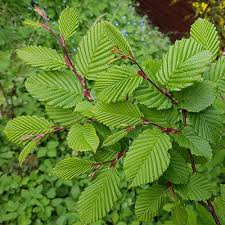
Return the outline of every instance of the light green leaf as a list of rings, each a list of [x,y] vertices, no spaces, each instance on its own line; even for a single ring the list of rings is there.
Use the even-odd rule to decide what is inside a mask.
[[[86,124],[82,125],[78,124],[76,124],[72,126],[68,134],[67,140],[69,147],[77,151],[91,151],[96,152],[97,149],[99,144],[99,139],[96,133],[94,126],[91,124]]]
[[[172,146],[169,136],[162,132],[158,129],[146,129],[139,135],[137,139],[134,140],[125,158],[124,165],[125,173],[129,182],[131,187],[152,182],[158,179],[169,166],[170,158],[168,151]]]
[[[212,194],[212,188],[210,182],[206,179],[205,175],[194,173],[190,178],[188,183],[184,185],[185,184],[180,185],[175,187],[175,189],[182,197],[183,198],[189,200],[193,200],[197,201],[206,200],[210,198]]]
[[[19,116],[21,117],[17,117],[14,119],[9,121],[6,126],[4,130],[4,132],[7,138],[11,141],[17,144],[25,144],[29,141],[36,138],[36,135],[40,134],[43,135],[51,133],[54,131],[54,125],[43,117],[31,116]]]
[[[31,151],[36,147],[39,141],[40,140],[32,140],[34,141],[30,141],[23,149],[19,155],[19,164],[22,165],[22,164]]]
[[[158,110],[167,109],[172,107],[172,105],[171,101],[167,98],[153,86],[148,82],[144,82],[142,85],[135,90],[134,94],[133,94],[135,99],[141,104],[145,105],[149,108],[157,108]]]
[[[177,108],[174,108],[166,110],[161,110],[161,111],[154,109],[149,109],[146,107],[141,105],[139,108],[144,115],[144,118],[150,121],[163,127],[172,127],[176,126],[176,123],[181,120],[181,117],[179,112]]]
[[[192,154],[196,155],[197,156],[203,156],[209,159],[213,158],[212,157],[212,151],[211,147],[208,142],[208,141],[198,135],[192,128],[187,126],[182,130],[182,134],[179,134],[175,136],[175,139],[180,146],[191,150]]]
[[[169,152],[171,157],[170,159],[170,163],[168,168],[164,174],[164,177],[168,180],[172,182],[174,184],[184,184],[188,182],[191,171],[190,168],[183,157],[178,151],[173,150]]]
[[[195,21],[195,23],[191,26],[190,35],[192,39],[193,39],[204,46],[205,49],[211,51],[215,59],[219,52],[220,43],[219,40],[219,36],[215,26],[214,25],[214,24],[209,21],[205,19],[199,18],[199,19]]]
[[[97,177],[92,183],[92,184],[83,191],[80,197],[78,205],[79,205],[79,212],[81,221],[85,223],[90,223],[95,222],[101,219],[112,209],[114,204],[117,200],[120,195],[120,192],[118,187],[119,185],[119,180],[120,180],[117,172],[115,168],[111,169],[106,168],[99,173]]]
[[[109,22],[106,22],[105,20],[104,25],[106,30],[107,36],[112,43],[114,47],[121,51],[123,53],[128,55],[133,56],[130,46],[127,40],[126,39],[118,29],[113,25]]]
[[[217,112],[214,108],[211,107],[199,113],[194,113],[190,114],[190,122],[192,127],[198,135],[213,143],[217,142],[221,137],[223,129],[223,127],[221,119]]]
[[[58,177],[62,179],[72,179],[84,174],[92,169],[95,162],[90,161],[81,159],[76,157],[67,157],[59,162],[53,170],[53,173]]]
[[[142,65],[143,69],[148,77],[150,79],[157,83],[158,81],[156,77],[156,75],[160,68],[161,64],[161,62],[157,60],[151,59],[147,59],[149,60],[145,60]]]
[[[35,28],[41,28],[41,26],[39,21],[25,20],[23,21],[23,25]]]
[[[225,93],[225,57],[223,56],[214,64],[210,67],[209,71],[207,71],[204,75],[204,79],[211,81],[216,87],[220,93]]]
[[[198,112],[205,109],[213,103],[215,99],[216,95],[213,85],[209,82],[199,82],[201,83],[196,83],[193,85],[184,89],[179,92],[177,92],[175,96],[176,98],[179,102],[178,107],[185,109],[191,112]]]
[[[170,47],[168,52],[166,56],[162,59],[162,65],[160,71],[156,75],[160,84],[165,85],[169,90],[174,91],[182,90],[181,89],[191,85],[196,81],[202,80],[201,74],[206,70],[208,66],[211,61],[212,55],[210,51],[204,50],[204,47],[195,41],[191,39],[181,39],[183,40],[176,41],[174,45]]]
[[[69,39],[75,32],[79,24],[79,20],[77,12],[74,8],[66,7],[62,12],[59,19],[58,24],[59,22],[59,30],[62,35],[63,36],[65,40]]]
[[[29,93],[40,101],[44,101],[47,104],[55,107],[70,108],[74,107],[83,97],[81,87],[75,76],[69,73],[55,72],[48,71],[50,72],[44,72],[30,76],[26,81],[25,86]]]
[[[59,54],[56,50],[45,47],[39,46],[35,46],[31,45],[19,50],[18,48],[17,53],[18,57],[24,61],[25,63],[30,65],[34,67],[39,67],[45,70],[57,70],[61,68],[66,67],[64,60],[63,55]]]
[[[86,36],[84,36],[79,46],[78,53],[75,61],[76,67],[81,75],[85,76],[86,78],[91,80],[95,80],[101,72],[106,70],[109,66],[110,61],[114,58],[114,54],[112,52],[113,47],[106,35],[103,22],[99,22],[91,28],[88,32]]]
[[[90,118],[94,117],[93,109],[94,105],[91,102],[87,101],[83,101],[81,102],[80,102],[76,105],[75,112],[77,112],[81,114],[85,117]]]
[[[127,66],[116,66],[109,68],[107,71],[102,73],[97,79],[95,83],[94,88],[96,90],[98,99],[107,103],[125,100],[126,96],[132,93],[142,82],[143,78],[139,76],[138,75],[134,70]]]
[[[65,109],[63,108],[50,106],[46,105],[45,108],[48,115],[50,119],[64,127],[70,127],[74,124],[78,122],[84,122],[85,119],[83,117],[80,113],[76,112],[74,112],[74,109]]]
[[[134,125],[137,125],[142,123],[142,116],[143,116],[138,107],[134,105],[130,102],[119,102],[111,104],[107,104],[103,102],[99,102],[95,105],[94,110],[95,118],[100,122],[106,125],[106,126],[118,128],[122,127],[126,127]]]
[[[123,138],[128,134],[128,132],[125,128],[124,130],[121,130],[114,133],[108,136],[104,141],[102,145],[103,146],[110,146],[116,143]]]
[[[155,185],[148,188],[150,189],[144,190],[138,195],[135,206],[135,213],[137,217],[138,221],[152,221],[153,218],[158,215],[160,208],[162,207],[166,200],[167,195],[166,194],[164,187],[163,187],[159,185]]]
[[[171,216],[174,223],[174,225],[187,225],[188,215],[184,205],[182,203],[178,203],[175,205],[176,206],[172,208],[171,212]]]

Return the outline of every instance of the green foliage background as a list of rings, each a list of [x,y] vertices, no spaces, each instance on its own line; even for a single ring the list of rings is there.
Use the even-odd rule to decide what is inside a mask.
[[[46,144],[42,145],[35,154],[29,156],[24,166],[20,167],[18,163],[18,156],[20,149],[9,143],[5,138],[1,132],[0,139],[0,224],[14,225],[43,224],[75,224],[78,219],[77,207],[76,202],[81,191],[87,185],[89,178],[84,176],[78,180],[66,181],[57,179],[51,172],[53,168],[59,160],[67,155],[71,155],[71,151],[64,142],[65,137],[59,136],[54,138]],[[18,60],[15,54],[15,49],[25,46],[25,44],[37,44],[51,47],[58,48],[57,44],[50,35],[41,30],[34,31],[28,27],[22,25],[23,19],[38,19],[33,11],[30,0],[23,0],[19,1],[13,0],[2,0],[0,3],[0,78],[0,126],[1,131],[7,121],[14,116],[29,115],[45,116],[42,104],[30,97],[28,92],[25,92],[24,81],[30,73],[30,69]],[[69,1],[53,0],[37,2],[39,6],[46,9],[51,20],[56,22],[62,10],[68,5],[78,9],[80,20],[79,32],[71,40],[69,44],[70,49],[75,53],[77,49],[72,46],[77,46],[81,38],[97,18],[103,17],[118,27],[128,39],[131,46],[134,50],[140,61],[145,58],[160,58],[168,48],[169,44],[169,39],[161,34],[156,28],[148,25],[145,17],[137,15],[131,1],[126,1],[110,0],[101,0],[101,3],[95,0],[73,0]],[[115,210],[107,217],[105,221],[101,221],[97,224],[140,224],[134,221],[133,202],[134,192],[129,192],[124,188],[122,197],[116,205]],[[164,208],[166,213],[168,208]],[[161,222],[165,219],[161,217]],[[190,214],[192,209],[190,206]]]

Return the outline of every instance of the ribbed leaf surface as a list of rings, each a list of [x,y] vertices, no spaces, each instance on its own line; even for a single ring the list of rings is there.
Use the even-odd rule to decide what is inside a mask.
[[[62,12],[61,14],[58,22],[59,26],[59,30],[62,35],[63,36],[65,40],[69,39],[75,32],[79,24],[79,20],[77,12],[74,8],[66,7]]]
[[[205,109],[213,103],[215,99],[216,95],[213,85],[209,82],[203,82],[199,83],[196,83],[193,85],[184,89],[179,92],[176,93],[176,98],[179,102],[179,107],[187,110],[191,112],[198,112]]]
[[[176,205],[172,208],[171,213],[171,217],[174,224],[175,225],[189,225],[187,224],[188,216],[188,215],[184,205],[181,203],[176,203]]]
[[[50,72],[43,72],[39,74],[30,76],[25,82],[26,88],[31,95],[36,98],[40,101],[44,101],[49,105],[56,107],[69,108],[74,107],[82,98],[82,92],[81,87],[76,78],[76,77],[69,73],[54,72],[48,71]]]
[[[76,157],[69,157],[60,161],[53,170],[53,173],[58,177],[64,179],[72,179],[84,174],[92,169],[93,167],[94,162],[86,160],[81,159]]]
[[[210,159],[212,158],[212,150],[208,142],[208,141],[201,137],[190,127],[186,127],[182,130],[182,134],[180,135],[176,135],[175,138],[178,143],[180,146],[191,150],[192,154],[196,155],[197,156],[203,156]]]
[[[145,60],[142,65],[143,68],[148,77],[152,80],[157,83],[158,82],[156,76],[156,75],[160,68],[161,64],[161,62],[157,60],[149,59],[147,60]]]
[[[161,84],[166,86],[169,90],[176,91],[191,85],[196,81],[201,80],[202,73],[206,70],[208,65],[211,61],[212,55],[210,51],[204,49],[204,47],[195,41],[191,39],[185,39],[177,41],[174,45],[170,47],[168,52],[166,56],[162,59],[162,65],[160,71],[156,75],[158,79]]]
[[[34,149],[39,141],[40,140],[33,140],[35,141],[30,141],[23,149],[20,153],[19,156],[19,164],[22,165],[22,164],[31,151]]]
[[[84,36],[79,46],[78,53],[76,57],[76,66],[80,73],[88,79],[93,80],[95,80],[101,72],[107,69],[109,65],[109,63],[114,57],[113,53],[112,52],[113,47],[111,43],[108,39],[106,35],[103,22],[100,22],[93,26],[88,32],[86,36]]]
[[[94,110],[95,118],[100,122],[106,125],[106,126],[118,128],[123,127],[129,127],[127,126],[137,125],[142,123],[142,116],[143,116],[138,107],[134,105],[130,102],[119,102],[111,104],[107,104],[103,102],[98,102],[95,107]]]
[[[126,100],[125,99],[125,97],[133,92],[142,82],[143,78],[139,76],[138,75],[134,70],[127,66],[116,66],[109,68],[107,71],[102,73],[98,78],[95,83],[94,88],[96,90],[98,99],[107,103]]]
[[[159,111],[155,109],[149,109],[146,107],[141,105],[139,108],[144,115],[144,118],[150,121],[163,127],[176,127],[176,123],[181,120],[181,117],[179,112],[178,109],[174,108],[166,110],[163,110]]]
[[[105,20],[104,25],[106,30],[107,36],[112,43],[114,47],[121,51],[121,52],[125,54],[132,55],[132,52],[129,44],[125,37],[122,34],[116,27],[109,22],[106,22]]]
[[[97,149],[99,144],[99,139],[96,133],[94,126],[91,124],[79,125],[81,124],[76,124],[72,126],[68,134],[67,140],[69,147],[77,151],[91,151],[96,152]]]
[[[144,190],[138,195],[135,206],[135,212],[138,221],[152,221],[153,218],[158,215],[160,209],[163,205],[166,199],[166,195],[164,187],[163,187],[159,185],[155,185],[148,188],[150,189]]]
[[[207,80],[212,81],[214,85],[216,85],[217,88],[219,92],[224,93],[225,93],[225,57],[223,56],[214,64],[210,67],[209,71],[206,72],[204,78]]]
[[[48,115],[50,119],[64,127],[70,127],[77,122],[82,122],[85,120],[83,116],[79,113],[78,112],[74,112],[74,109],[65,109],[63,108],[50,106],[46,105],[45,108]]]
[[[50,133],[54,131],[53,124],[44,118],[43,117],[31,116],[21,116],[9,121],[6,126],[4,132],[8,139],[13,142],[17,144],[25,144],[30,140],[36,136],[34,135],[41,134],[46,134]]]
[[[172,146],[169,136],[163,133],[158,129],[146,129],[140,134],[136,140],[134,140],[126,156],[124,164],[125,173],[129,182],[131,182],[130,186],[136,186],[152,182],[158,179],[169,166],[170,158],[168,151]]]
[[[145,105],[149,108],[157,108],[158,110],[171,108],[172,104],[170,100],[167,98],[153,86],[150,84],[145,82],[139,87],[135,90],[134,94],[134,98],[141,104]]]
[[[84,190],[81,195],[79,201],[79,212],[81,221],[85,223],[85,224],[95,222],[102,218],[112,209],[114,204],[117,200],[120,194],[119,187],[118,189],[119,184],[119,180],[120,180],[117,172],[116,169],[108,169],[108,168],[101,171],[91,185]]]
[[[109,135],[104,141],[102,145],[103,146],[108,146],[112,145],[116,143],[123,138],[128,134],[128,131],[124,129],[125,130],[121,130],[112,134],[113,135]]]
[[[57,70],[61,68],[66,67],[63,56],[56,51],[56,50],[45,47],[39,46],[34,46],[30,45],[32,46],[28,46],[22,49],[18,49],[17,52],[18,57],[24,61],[25,63],[30,65],[34,67],[39,67],[46,70]]]
[[[199,113],[194,113],[190,114],[190,120],[192,128],[193,128],[198,135],[213,143],[217,142],[220,138],[221,137],[223,128],[222,121],[216,110],[211,107]]]
[[[93,110],[94,104],[93,106],[92,102],[87,101],[83,101],[81,102],[80,102],[76,105],[75,112],[77,112],[84,116],[85,117],[89,118],[93,118],[94,116]]]
[[[164,175],[165,178],[170,181],[174,184],[184,184],[188,182],[190,174],[190,168],[183,157],[178,151],[173,150],[169,152],[171,157],[169,166]]]
[[[209,21],[205,19],[199,18],[191,27],[190,34],[191,38],[192,38],[205,47],[205,49],[211,51],[215,59],[219,52],[220,41],[219,43],[219,36],[215,26],[214,25],[214,24]]]
[[[193,200],[197,201],[209,199],[211,197],[212,193],[212,188],[210,182],[209,183],[205,176],[201,174],[195,173],[190,178],[188,183],[184,185],[180,185],[176,187],[176,191],[185,199],[189,200]]]

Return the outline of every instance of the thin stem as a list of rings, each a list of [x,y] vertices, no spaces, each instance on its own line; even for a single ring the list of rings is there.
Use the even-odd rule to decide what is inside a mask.
[[[196,167],[195,161],[193,156],[190,150],[190,148],[188,151],[190,160],[193,173],[196,173],[197,172]]]
[[[64,57],[65,62],[67,66],[77,78],[79,81],[83,89],[83,94],[85,98],[89,101],[93,101],[93,98],[92,98],[88,89],[86,85],[85,78],[84,78],[79,74],[75,68],[74,64],[72,62],[68,53],[65,41],[62,35],[61,34],[57,34],[52,28],[44,23],[39,23],[42,27],[51,33],[56,39],[59,43],[63,51]]]
[[[140,70],[140,71],[139,75],[143,77],[146,80],[151,83],[152,87],[153,86],[167,98],[173,103],[171,104],[177,105],[178,103],[177,101],[173,99],[173,98],[168,92],[166,89],[164,90],[157,86],[147,75],[143,69],[134,58],[129,57],[127,58],[133,62],[131,63],[134,63]]]

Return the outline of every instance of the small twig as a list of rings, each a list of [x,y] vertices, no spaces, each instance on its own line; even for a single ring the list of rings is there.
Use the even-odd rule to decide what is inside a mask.
[[[137,66],[140,70],[138,73],[139,76],[143,77],[143,79],[147,80],[150,84],[151,82],[152,87],[153,86],[161,93],[173,103],[171,104],[177,105],[178,103],[177,101],[173,99],[173,98],[168,92],[166,89],[164,90],[157,86],[148,76],[143,69],[134,58],[128,57],[127,57],[131,62]]]
[[[195,163],[194,158],[189,148],[188,152],[190,160],[193,173],[196,173],[197,172],[196,168],[196,164]]]
[[[65,62],[67,66],[77,78],[79,81],[83,89],[83,94],[85,98],[89,101],[93,101],[93,98],[92,98],[88,89],[86,85],[85,78],[84,78],[79,74],[75,68],[75,67],[71,60],[67,50],[65,41],[62,35],[61,34],[57,34],[51,27],[44,23],[39,22],[40,26],[44,28],[44,29],[48,31],[54,36],[61,46],[62,50],[63,50],[64,58]]]

